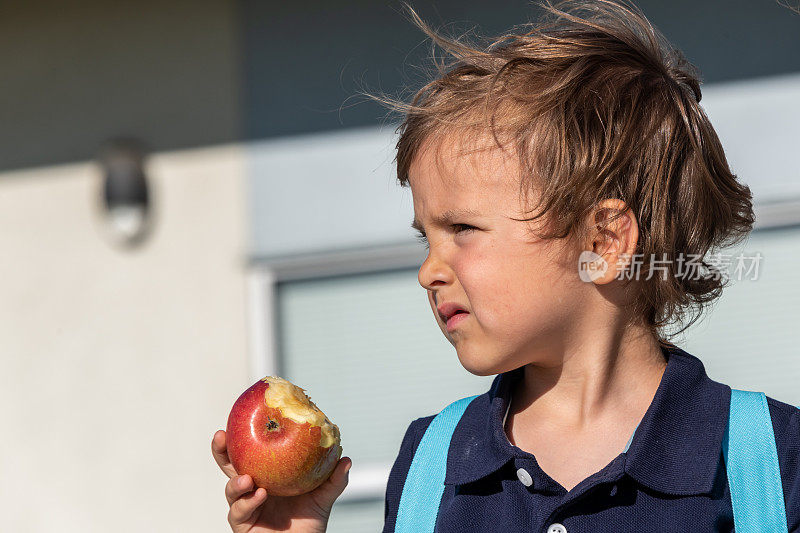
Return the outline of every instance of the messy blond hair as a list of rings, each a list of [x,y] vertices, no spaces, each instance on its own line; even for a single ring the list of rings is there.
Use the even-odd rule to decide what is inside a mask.
[[[732,174],[717,135],[701,105],[700,72],[653,27],[638,7],[627,2],[610,0],[543,2],[544,16],[537,22],[518,25],[486,46],[471,44],[465,36],[450,38],[436,33],[408,5],[404,4],[416,26],[453,57],[451,62],[436,63],[437,75],[414,95],[411,104],[384,96],[366,95],[403,114],[396,149],[397,178],[401,186],[408,186],[409,168],[426,140],[451,134],[476,139],[489,132],[500,149],[509,143],[519,160],[521,172],[520,194],[527,200],[534,191],[539,198],[530,221],[546,216],[548,230],[539,238],[561,238],[584,234],[584,221],[599,201],[608,198],[620,198],[632,209],[640,226],[636,254],[665,259],[668,272],[664,279],[657,271],[646,277],[650,264],[643,264],[631,311],[664,344],[669,344],[663,328],[682,321],[691,310],[695,316],[669,338],[683,331],[698,319],[704,307],[720,295],[725,280],[706,259],[706,252],[739,242],[751,231],[754,220],[750,189]],[[699,254],[703,259],[699,277],[676,277],[676,254]]]

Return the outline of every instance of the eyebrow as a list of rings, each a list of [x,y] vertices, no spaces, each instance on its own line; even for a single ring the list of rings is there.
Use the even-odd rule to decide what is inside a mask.
[[[442,226],[450,224],[457,219],[461,217],[470,217],[479,216],[479,212],[473,209],[451,209],[434,218],[434,224],[437,225]],[[422,233],[423,229],[421,222],[415,217],[411,223],[410,227]]]

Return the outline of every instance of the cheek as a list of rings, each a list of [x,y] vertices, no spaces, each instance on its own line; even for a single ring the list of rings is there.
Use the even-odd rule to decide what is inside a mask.
[[[504,251],[464,253],[454,267],[459,280],[476,317],[487,329],[502,330],[524,330],[537,326],[556,325],[570,315],[582,299],[582,290],[577,272],[570,271],[567,265],[554,261],[551,257],[533,250],[511,250]]]

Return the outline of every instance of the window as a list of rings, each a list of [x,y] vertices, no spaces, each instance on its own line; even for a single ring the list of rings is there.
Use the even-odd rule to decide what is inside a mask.
[[[373,532],[382,529],[386,481],[406,429],[414,419],[435,414],[452,401],[488,390],[494,376],[474,376],[461,366],[454,348],[441,333],[428,303],[426,292],[417,281],[419,244],[413,244],[411,254],[402,259],[376,260],[385,250],[372,250],[370,262],[355,253],[347,260],[319,256],[303,258],[304,268],[297,263],[278,267],[273,290],[277,360],[276,373],[305,389],[313,400],[341,430],[343,454],[353,458],[349,487],[337,502],[328,531]]]

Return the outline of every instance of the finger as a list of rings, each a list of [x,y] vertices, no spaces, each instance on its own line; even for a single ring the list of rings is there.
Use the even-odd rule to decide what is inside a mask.
[[[330,477],[313,492],[313,496],[316,503],[326,512],[330,511],[336,499],[342,494],[349,482],[349,472],[352,465],[352,460],[346,456],[340,459]]]
[[[267,495],[266,490],[262,488],[258,488],[257,490],[238,499],[231,505],[228,515],[229,524],[234,528],[251,520],[254,513],[258,512],[260,508],[265,501]]]
[[[219,430],[213,435],[211,446],[213,455],[216,462],[222,471],[230,478],[238,475],[231,463],[227,453],[226,442],[226,434],[224,430]]]
[[[235,476],[226,483],[225,490],[225,494],[229,505],[232,505],[234,502],[245,494],[254,490],[255,488],[251,476],[246,474],[239,476]]]

